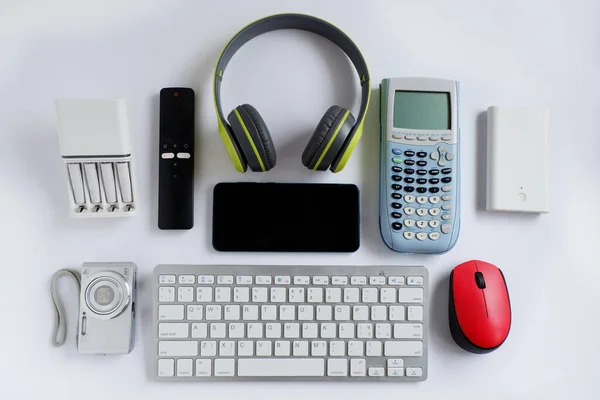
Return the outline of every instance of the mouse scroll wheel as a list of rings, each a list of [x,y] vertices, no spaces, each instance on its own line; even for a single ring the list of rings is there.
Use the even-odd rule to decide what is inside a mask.
[[[483,274],[480,272],[475,272],[475,280],[478,287],[478,288],[483,289],[487,288],[486,287],[486,286]]]

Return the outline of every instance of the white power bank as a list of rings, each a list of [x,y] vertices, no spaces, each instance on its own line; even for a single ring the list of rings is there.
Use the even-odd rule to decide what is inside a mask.
[[[487,196],[486,207],[488,211],[505,211],[539,213],[549,213],[548,162],[548,111],[539,109],[515,108],[492,106],[487,109]]]

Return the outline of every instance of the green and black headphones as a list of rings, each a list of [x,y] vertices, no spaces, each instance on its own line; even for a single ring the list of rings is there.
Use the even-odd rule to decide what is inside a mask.
[[[233,56],[245,43],[262,34],[280,29],[295,29],[308,31],[328,39],[339,47],[349,58],[357,70],[361,86],[361,103],[357,120],[347,109],[334,105],[327,110],[317,126],[302,155],[302,162],[308,169],[323,171],[329,169],[333,172],[339,172],[344,168],[351,154],[362,135],[364,121],[370,98],[370,81],[367,65],[358,48],[346,34],[332,24],[312,16],[297,14],[280,14],[267,17],[252,23],[241,30],[227,43],[218,60],[215,71],[214,90],[214,99],[218,122],[218,130],[233,164],[238,171],[245,172],[249,166],[252,171],[262,172],[271,170],[276,165],[276,152],[268,129],[264,121],[256,109],[248,104],[237,106],[225,119],[221,105],[220,90],[225,69]]]

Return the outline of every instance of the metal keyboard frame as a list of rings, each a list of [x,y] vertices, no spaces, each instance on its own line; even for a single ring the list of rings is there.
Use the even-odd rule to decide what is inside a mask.
[[[311,266],[219,265],[156,265],[153,274],[152,293],[153,303],[153,336],[152,356],[147,358],[152,364],[149,369],[154,380],[163,382],[168,381],[191,382],[288,381],[345,381],[368,382],[415,382],[427,380],[428,371],[429,303],[429,281],[428,270],[423,266]],[[402,357],[370,356],[352,357],[320,356],[286,357],[276,356],[264,357],[260,356],[244,357],[235,356],[191,357],[158,357],[158,323],[158,305],[163,304],[183,304],[178,302],[170,303],[158,303],[158,286],[172,286],[176,288],[189,285],[179,285],[178,280],[172,285],[158,285],[158,275],[188,275],[215,275],[215,284],[194,283],[194,287],[203,286],[216,288],[225,286],[296,287],[319,287],[323,288],[334,287],[374,287],[378,288],[387,287],[399,288],[408,286],[368,285],[350,285],[351,276],[398,276],[422,276],[424,281],[422,286],[424,290],[423,305],[423,355],[419,357]],[[367,375],[363,377],[351,377],[348,368],[348,376],[327,376],[327,368],[325,364],[325,375],[317,377],[244,377],[237,376],[223,377],[198,377],[194,374],[190,377],[158,377],[157,366],[160,358],[176,359],[193,359],[195,368],[195,359],[202,358],[218,359],[261,358],[343,358],[350,360],[357,357],[367,359]],[[423,372],[421,377],[391,377],[387,376],[375,377],[368,376],[368,368],[374,366],[382,366],[386,369],[386,361],[390,358],[402,358],[404,362],[404,369],[412,367],[422,367]],[[275,276],[292,276],[292,282],[288,285],[273,284],[265,285],[260,284],[244,285],[230,284],[221,286],[217,282],[217,275],[267,275],[272,276],[274,282]],[[306,276],[329,276],[330,281],[329,285],[294,285],[293,276]],[[226,304],[255,304],[259,305],[270,304],[281,305],[286,304],[329,305],[333,306],[337,303],[307,303],[252,303],[236,303],[232,301]],[[332,285],[331,276],[348,276],[348,285]],[[329,342],[336,340],[361,340],[365,342],[372,340],[384,341],[386,339],[347,339],[333,338],[320,338],[314,339],[304,339],[308,341],[317,340]],[[290,340],[302,340],[302,337],[295,339],[267,339],[245,339],[225,339],[234,341],[247,340]],[[342,303],[346,305],[386,305],[381,303]],[[201,303],[194,301],[190,305],[223,304],[215,302]],[[297,322],[301,323],[306,321],[284,321],[277,319],[269,322]],[[322,323],[314,318],[311,322]],[[394,303],[398,305],[405,305],[408,303]],[[211,322],[206,320],[193,322]],[[387,320],[391,325],[395,322]],[[203,339],[187,339],[200,341]],[[372,361],[378,364],[373,366]]]

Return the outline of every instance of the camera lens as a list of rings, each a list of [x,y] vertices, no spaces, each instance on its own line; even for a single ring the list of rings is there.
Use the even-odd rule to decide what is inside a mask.
[[[85,292],[85,300],[89,310],[93,313],[95,318],[109,319],[117,316],[124,310],[129,303],[130,299],[130,290],[126,281],[118,274],[109,271],[105,271],[96,275],[91,280],[87,286]]]
[[[110,286],[106,285],[101,286],[97,287],[94,294],[94,298],[97,303],[102,306],[106,306],[110,304],[114,301],[115,296],[115,292]]]

